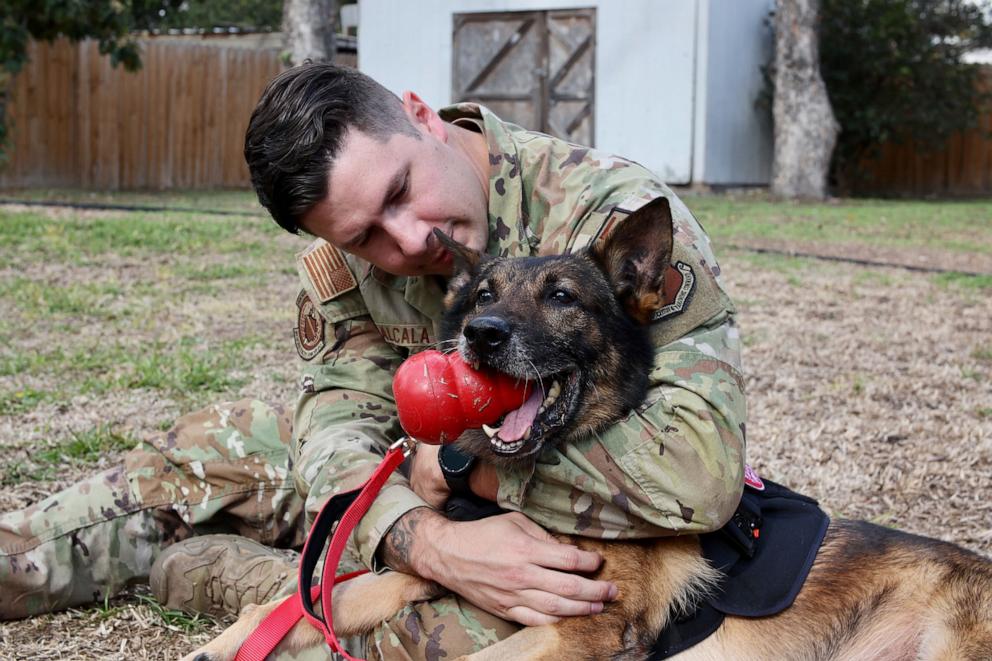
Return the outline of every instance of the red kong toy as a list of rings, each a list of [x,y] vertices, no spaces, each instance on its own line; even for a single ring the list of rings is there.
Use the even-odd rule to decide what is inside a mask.
[[[428,350],[413,355],[401,364],[394,378],[393,387],[400,423],[407,434],[418,440],[431,444],[444,444],[453,442],[467,429],[493,423],[509,412],[526,408],[535,400],[535,409],[540,403],[539,398],[532,398],[533,384],[501,373],[473,369],[456,353],[445,354],[435,350]]]

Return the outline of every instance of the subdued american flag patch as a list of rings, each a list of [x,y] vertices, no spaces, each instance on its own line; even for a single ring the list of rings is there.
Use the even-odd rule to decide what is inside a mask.
[[[347,264],[343,253],[338,249],[325,241],[317,241],[297,256],[297,260],[306,271],[312,283],[321,304],[325,303],[357,287],[357,282]]]

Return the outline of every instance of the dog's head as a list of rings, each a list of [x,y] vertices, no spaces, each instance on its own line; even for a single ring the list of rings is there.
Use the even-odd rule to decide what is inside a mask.
[[[441,336],[455,346],[465,360],[535,383],[534,393],[519,409],[508,414],[494,427],[467,431],[458,441],[462,448],[495,463],[512,464],[535,459],[540,449],[579,438],[613,423],[644,400],[653,358],[647,327],[654,312],[662,306],[663,276],[672,256],[672,220],[668,200],[659,197],[632,214],[608,238],[576,254],[527,258],[495,258],[466,248],[437,230],[436,234],[454,255],[455,271],[446,294]]]

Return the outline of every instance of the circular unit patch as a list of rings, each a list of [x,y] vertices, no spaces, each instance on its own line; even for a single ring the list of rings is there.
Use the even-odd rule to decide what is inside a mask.
[[[294,339],[298,353],[303,360],[312,360],[325,347],[325,325],[313,302],[305,290],[300,292],[297,301],[298,312],[297,317],[297,324],[294,330]]]

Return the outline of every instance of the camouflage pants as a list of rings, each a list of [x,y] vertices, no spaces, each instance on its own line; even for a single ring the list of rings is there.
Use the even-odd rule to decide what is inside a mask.
[[[0,515],[0,620],[13,619],[103,600],[129,585],[147,581],[150,568],[163,548],[192,535],[219,532],[236,533],[275,547],[301,547],[306,535],[304,501],[294,488],[288,451],[291,434],[290,411],[255,400],[219,404],[180,418],[172,429],[142,443],[126,455],[122,464],[76,484],[25,509]],[[449,658],[480,649],[512,633],[517,627],[473,607],[452,596],[409,607],[379,626],[369,638],[369,654],[387,659],[428,659]],[[297,655],[277,654],[279,661],[328,658],[325,648]]]

